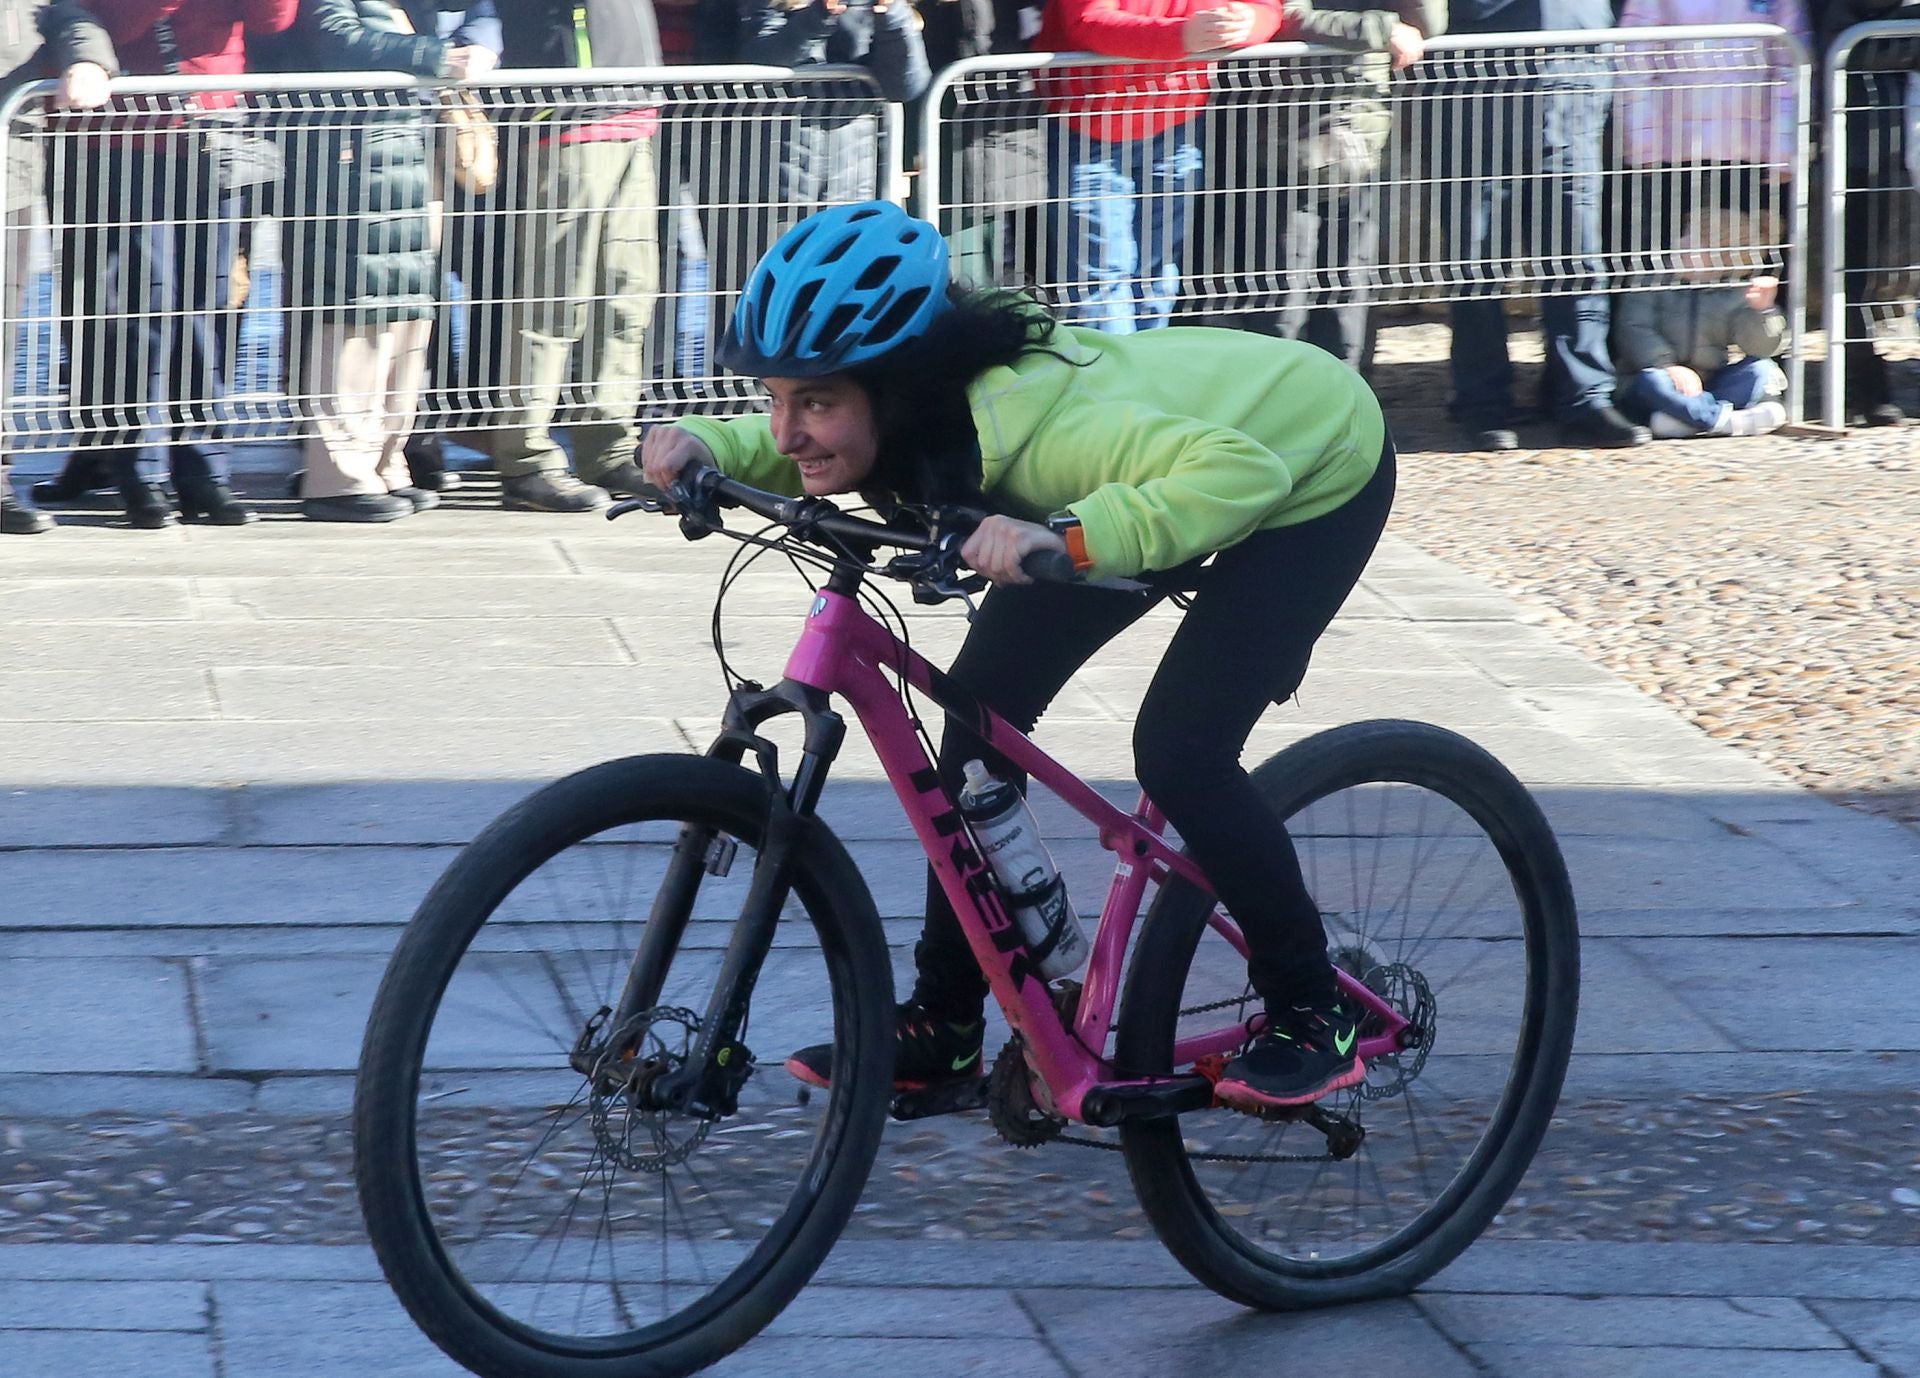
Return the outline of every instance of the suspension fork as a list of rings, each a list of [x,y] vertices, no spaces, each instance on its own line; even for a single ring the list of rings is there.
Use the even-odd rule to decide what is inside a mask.
[[[683,1065],[652,1083],[645,1097],[653,1106],[713,1118],[730,1113],[751,1066],[737,1039],[791,887],[793,856],[814,813],[829,770],[845,734],[844,720],[827,709],[821,692],[789,681],[766,691],[750,684],[734,694],[725,726],[708,755],[737,764],[751,751],[768,787],[764,836],[742,911],[737,918],[695,1042]],[[621,999],[622,1016],[627,1019],[654,1006],[669,963],[685,932],[702,873],[709,870],[715,844],[724,841],[713,829],[683,828]],[[778,769],[777,748],[754,730],[762,721],[785,712],[801,712],[806,726],[803,751],[791,785],[784,784]]]

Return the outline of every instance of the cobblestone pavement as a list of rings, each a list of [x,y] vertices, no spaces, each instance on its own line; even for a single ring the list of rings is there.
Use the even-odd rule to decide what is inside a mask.
[[[1553,633],[1698,725],[1826,795],[1915,824],[1920,817],[1920,563],[1914,556],[1914,532],[1920,531],[1920,427],[1857,432],[1839,440],[1780,435],[1742,440],[1668,441],[1630,452],[1529,448],[1506,454],[1461,453],[1437,401],[1446,397],[1445,327],[1421,323],[1383,331],[1378,385],[1406,454],[1393,529],[1425,550],[1486,578],[1523,602],[1549,610]],[[1522,427],[1522,443],[1555,444],[1548,427]]]
[[[1746,1095],[1692,1095],[1654,1102],[1591,1099],[1564,1103],[1543,1149],[1488,1237],[1543,1241],[1740,1242],[1920,1245],[1920,1193],[1911,1186],[1920,1167],[1920,1092],[1863,1093],[1786,1091]],[[351,1138],[344,1118],[285,1118],[232,1114],[152,1119],[115,1114],[81,1120],[17,1118],[0,1124],[0,1243],[356,1243],[363,1237],[350,1176]],[[1068,1145],[1022,1150],[1007,1146],[975,1115],[891,1126],[849,1238],[1089,1240],[1149,1238],[1119,1155]],[[480,1135],[467,1163],[438,1159],[435,1177],[513,1173],[525,1156],[512,1141]],[[755,1168],[735,1157],[725,1167],[726,1190],[751,1203]]]

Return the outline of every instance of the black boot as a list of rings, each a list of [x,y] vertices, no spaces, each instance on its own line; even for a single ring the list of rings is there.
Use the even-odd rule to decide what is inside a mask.
[[[174,523],[175,516],[161,488],[147,481],[139,472],[137,461],[131,453],[115,454],[109,462],[109,469],[117,486],[130,524],[137,529],[160,529]]]
[[[258,513],[238,501],[226,483],[215,477],[191,477],[176,475],[174,482],[181,518],[189,522],[204,522],[221,526],[245,525],[258,520]]]
[[[462,482],[461,475],[446,468],[443,443],[438,435],[429,435],[411,437],[405,447],[404,454],[412,480],[412,487],[431,492],[446,492],[461,488]]]
[[[114,486],[114,481],[105,471],[101,456],[97,453],[72,453],[60,473],[55,479],[39,481],[32,485],[31,494],[35,504],[62,505],[79,501],[92,491]]]
[[[382,523],[413,515],[416,509],[408,499],[389,493],[375,494],[357,494],[305,499],[301,502],[302,513],[309,520],[350,523]]]

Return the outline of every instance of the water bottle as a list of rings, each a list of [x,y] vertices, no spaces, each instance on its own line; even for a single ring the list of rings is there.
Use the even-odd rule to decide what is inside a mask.
[[[1064,976],[1077,969],[1088,957],[1088,943],[1068,896],[1065,882],[1040,838],[1036,822],[1017,788],[992,776],[980,760],[972,760],[964,766],[965,783],[958,797],[958,805],[1003,892],[1036,969],[1044,980]]]
[[[684,202],[675,209],[676,235],[679,252],[679,300],[676,321],[675,370],[680,379],[704,378],[708,371],[708,339],[710,304],[710,266],[697,214]],[[690,199],[692,193],[683,187],[684,198]]]

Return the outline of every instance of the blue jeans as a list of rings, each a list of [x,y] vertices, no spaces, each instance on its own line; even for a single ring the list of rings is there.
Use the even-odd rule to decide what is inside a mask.
[[[1601,200],[1603,137],[1611,96],[1604,66],[1590,55],[1573,54],[1538,60],[1527,90],[1503,100],[1476,98],[1435,106],[1428,137],[1439,150],[1441,221],[1469,295],[1452,303],[1452,414],[1479,427],[1510,424],[1514,401],[1504,302],[1497,297],[1518,265],[1538,264],[1541,318],[1547,346],[1542,402],[1560,417],[1609,404],[1615,383],[1608,347],[1610,304],[1604,288]]]
[[[1064,150],[1057,143],[1048,169],[1050,226],[1045,277],[1059,287],[1062,320],[1112,333],[1128,333],[1167,325],[1178,291],[1182,250],[1189,207],[1203,161],[1201,151],[1178,125],[1148,139],[1104,143],[1072,129],[1065,131]]]
[[[1701,394],[1684,396],[1664,369],[1648,368],[1629,378],[1623,378],[1618,398],[1619,407],[1630,419],[1645,424],[1658,412],[1688,422],[1702,432],[1712,429],[1724,404],[1739,410],[1753,406],[1766,399],[1769,381],[1775,376],[1777,366],[1766,360],[1744,358],[1721,369],[1705,380]]]
[[[149,482],[165,476],[228,479],[232,362],[237,350],[238,313],[228,309],[228,286],[243,198],[219,188],[211,159],[202,151],[179,153],[113,145],[102,151],[76,141],[48,162],[49,199],[60,218],[60,306],[68,353],[70,408],[78,446],[130,455]]]

